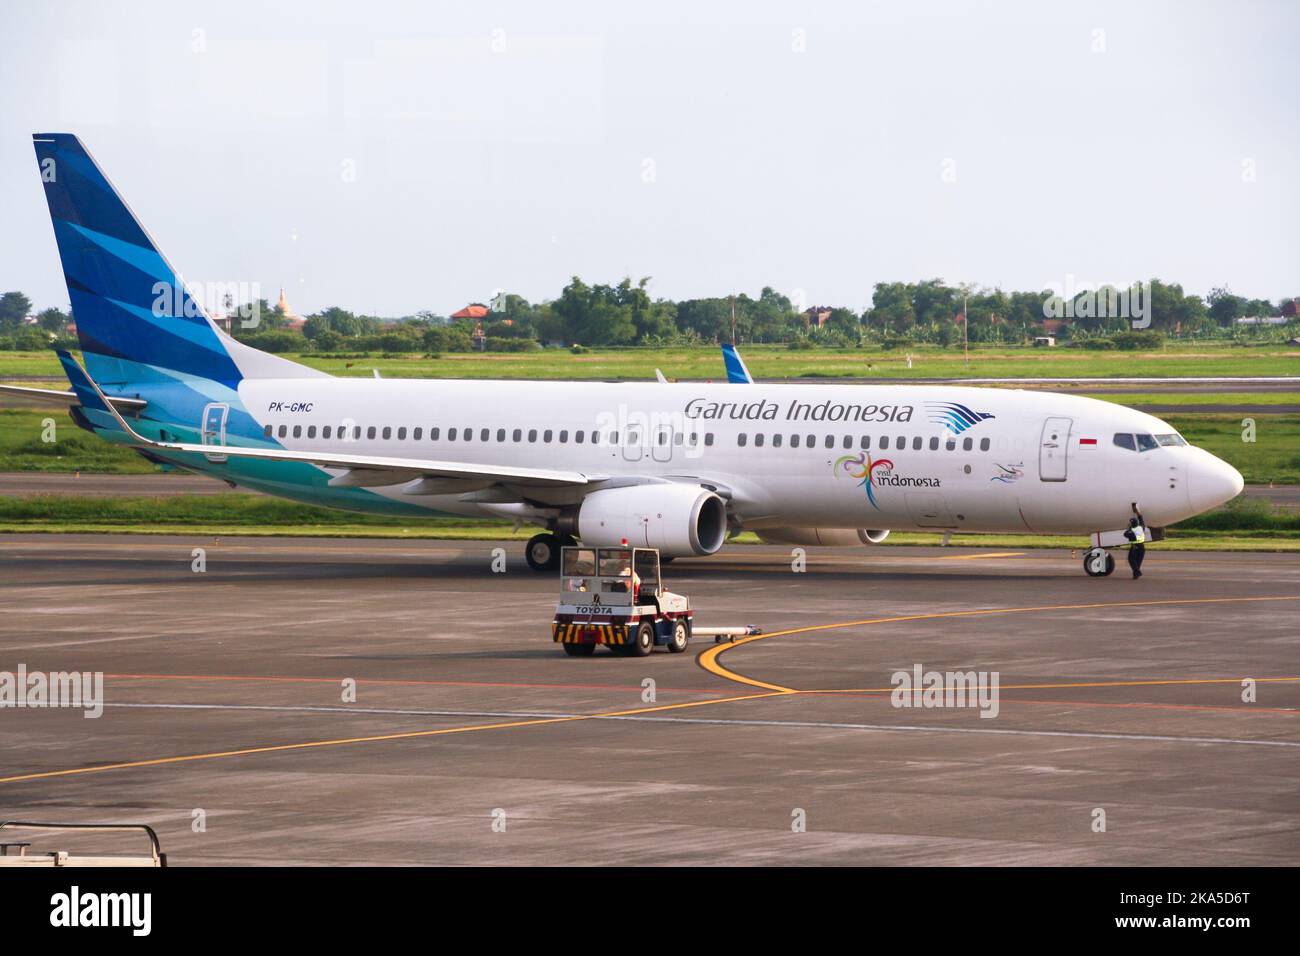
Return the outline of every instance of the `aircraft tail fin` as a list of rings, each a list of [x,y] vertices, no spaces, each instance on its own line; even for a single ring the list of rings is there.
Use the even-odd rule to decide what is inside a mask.
[[[33,141],[66,281],[79,340],[88,371],[101,383],[121,384],[167,378],[216,380],[233,388],[244,377],[311,377],[321,373],[243,345],[221,331],[186,289],[184,283],[76,136],[65,133],[38,133]]]
[[[729,383],[752,384],[754,380],[738,351],[734,343],[722,343],[722,350]]]

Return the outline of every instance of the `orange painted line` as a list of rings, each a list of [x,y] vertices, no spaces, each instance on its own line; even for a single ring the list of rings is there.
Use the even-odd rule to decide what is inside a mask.
[[[357,678],[356,684],[463,687],[483,687],[553,689],[606,690],[628,691],[639,693],[644,689],[639,685],[569,684],[559,683],[419,680],[415,679],[383,679]],[[247,682],[321,683],[338,684],[345,678],[250,675],[208,675],[104,673],[105,678],[129,680],[178,680]],[[660,686],[657,691],[664,692],[714,695],[720,691],[703,689],[667,688]]]
[[[700,654],[696,659],[698,664],[711,673],[728,680],[768,690],[789,693],[799,693],[798,689],[766,682],[737,673],[718,662],[718,658],[723,654],[751,643],[776,637],[880,624],[956,618],[1072,610],[1089,610],[1134,607],[1186,606],[1210,604],[1285,601],[1300,601],[1300,595],[1224,598],[1176,599],[1157,599],[1153,600],[977,609],[890,616],[791,628],[742,638],[730,643],[718,644]]]
[[[622,717],[747,700],[769,695],[752,694],[736,697],[686,702],[595,714],[521,720],[447,728],[254,747],[234,750],[154,758],[51,771],[44,771],[0,777],[0,784],[86,774],[260,754],[448,735],[453,734],[524,727],[589,720],[595,718]]]
[[[1223,678],[1163,679],[1116,681],[1074,682],[1031,684],[1000,685],[999,690],[1095,688],[1176,685],[1217,684],[1239,684],[1245,677]],[[796,691],[802,694],[890,694],[897,688],[891,686],[878,688],[814,689]],[[1290,682],[1300,681],[1300,677],[1287,677],[1253,678],[1257,683]]]

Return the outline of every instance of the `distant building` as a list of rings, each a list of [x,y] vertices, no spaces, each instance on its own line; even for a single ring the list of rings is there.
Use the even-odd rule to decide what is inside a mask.
[[[482,321],[489,313],[488,307],[479,303],[473,303],[450,315],[452,320],[461,319],[471,319],[476,323],[472,336],[473,347],[478,351],[484,351],[486,347],[486,336],[483,328]]]
[[[832,313],[832,309],[828,307],[810,307],[802,313],[806,322],[810,327],[814,326],[819,329],[823,327],[830,318]]]
[[[450,315],[450,319],[471,319],[480,320],[487,316],[489,312],[488,307],[482,304],[477,303],[473,303]]]
[[[1247,326],[1278,326],[1288,324],[1289,318],[1284,315],[1282,316],[1267,316],[1243,317],[1236,320],[1236,325]]]
[[[286,327],[292,330],[301,330],[305,324],[305,319],[293,311],[287,300],[283,287],[281,287],[279,297],[276,308],[283,316],[286,322]]]
[[[1056,340],[1055,336],[1044,335],[1046,336],[1038,336],[1033,338],[1032,343],[1035,347],[1054,347],[1056,344]]]

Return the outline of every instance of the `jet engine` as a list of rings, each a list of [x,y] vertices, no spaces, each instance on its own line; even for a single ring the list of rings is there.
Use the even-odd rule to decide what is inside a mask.
[[[722,546],[727,530],[726,505],[717,494],[700,486],[681,483],[657,483],[596,491],[586,496],[579,507],[576,524],[577,535],[585,545],[596,547],[618,546],[625,540],[630,546],[658,548],[664,557],[714,554]]]

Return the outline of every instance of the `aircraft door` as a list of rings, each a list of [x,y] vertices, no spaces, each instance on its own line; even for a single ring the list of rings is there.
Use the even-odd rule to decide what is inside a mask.
[[[211,403],[206,405],[203,412],[201,430],[201,443],[205,445],[222,446],[226,444],[226,427],[229,409],[228,405],[224,403]],[[227,455],[217,453],[204,455],[208,460],[215,463],[226,462]]]
[[[1073,419],[1061,417],[1048,417],[1045,422],[1041,433],[1039,466],[1041,481],[1063,481],[1067,480],[1069,438]]]
[[[672,458],[674,434],[671,425],[659,425],[653,429],[651,452],[653,460],[661,462],[669,462]]]

